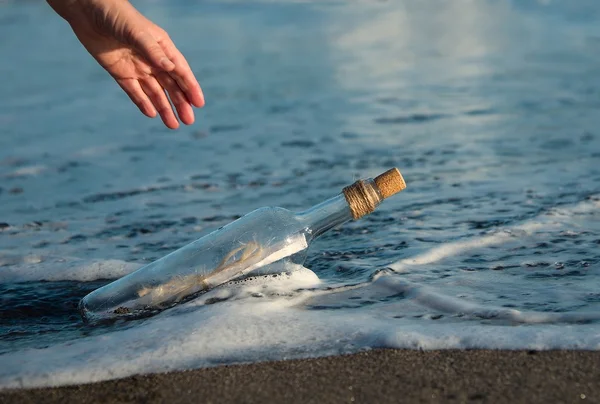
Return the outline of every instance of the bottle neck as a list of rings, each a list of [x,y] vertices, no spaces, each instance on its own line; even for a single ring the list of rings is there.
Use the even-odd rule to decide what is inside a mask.
[[[344,194],[340,194],[319,204],[305,211],[298,214],[301,220],[305,222],[307,230],[311,239],[318,237],[325,232],[352,219],[352,213]]]

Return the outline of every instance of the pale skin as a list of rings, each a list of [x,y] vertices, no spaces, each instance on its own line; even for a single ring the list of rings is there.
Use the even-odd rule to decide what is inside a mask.
[[[176,129],[180,126],[178,118],[186,125],[192,125],[195,119],[193,107],[203,107],[205,102],[201,88],[187,61],[164,30],[146,18],[126,0],[47,0],[48,4],[69,23],[75,34],[85,48],[114,79],[144,115],[153,118],[159,115],[166,126],[171,129]]]

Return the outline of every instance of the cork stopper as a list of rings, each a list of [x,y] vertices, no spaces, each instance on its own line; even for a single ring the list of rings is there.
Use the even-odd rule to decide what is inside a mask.
[[[405,189],[406,188],[406,184],[400,172],[397,168],[393,168],[376,177],[374,181],[383,199],[386,199],[395,194]]]
[[[353,184],[344,188],[343,192],[351,211],[352,215],[355,220],[373,212],[378,205],[385,199],[401,191],[406,188],[405,182],[400,172],[396,167],[385,172],[378,176],[373,180],[358,180]]]

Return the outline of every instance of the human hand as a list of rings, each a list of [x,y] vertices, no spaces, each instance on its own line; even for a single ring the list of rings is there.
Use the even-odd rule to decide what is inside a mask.
[[[199,107],[204,106],[204,95],[188,63],[164,30],[153,23],[136,10],[127,0],[47,0],[50,6],[69,23],[80,42],[107,72],[112,76],[143,114],[152,118],[159,114],[166,126],[172,129],[178,128],[179,124],[172,106],[167,97],[167,93],[183,123],[189,125],[195,121],[192,106]]]

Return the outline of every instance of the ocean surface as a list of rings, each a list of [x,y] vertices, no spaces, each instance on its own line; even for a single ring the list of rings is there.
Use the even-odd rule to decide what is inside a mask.
[[[43,1],[0,0],[0,273],[0,388],[60,385],[98,381],[130,375],[238,363],[349,353],[379,347],[419,349],[600,349],[600,26],[598,1],[481,1],[293,2],[155,0],[134,2],[145,15],[166,29],[191,64],[206,94],[206,108],[197,111],[197,123],[174,132],[140,114],[121,90],[82,48],[68,27]],[[189,302],[148,318],[94,326],[83,324],[76,307],[81,297],[257,208],[270,205],[301,211],[333,196],[356,179],[375,176],[391,167],[399,167],[409,188],[385,202],[372,215],[330,231],[312,243],[305,266],[279,265],[270,276],[251,276],[220,286]]]

